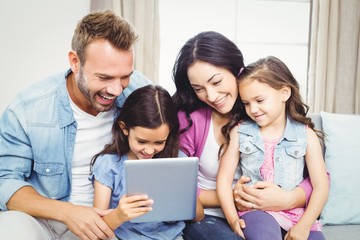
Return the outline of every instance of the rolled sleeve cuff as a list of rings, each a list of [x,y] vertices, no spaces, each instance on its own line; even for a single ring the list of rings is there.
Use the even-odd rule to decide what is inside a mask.
[[[13,195],[16,192],[21,188],[27,186],[32,186],[31,184],[22,180],[12,179],[3,179],[1,180],[0,181],[0,209],[3,210],[8,210],[6,206],[9,200]]]

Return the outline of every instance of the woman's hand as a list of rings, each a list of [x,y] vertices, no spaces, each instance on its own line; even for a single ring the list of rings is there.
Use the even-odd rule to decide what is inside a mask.
[[[301,188],[297,187],[292,191],[288,191],[284,190],[280,187],[272,183],[268,182],[260,181],[256,183],[252,186],[245,185],[245,183],[249,182],[250,178],[243,176],[238,180],[233,192],[236,206],[238,210],[243,211],[252,209],[265,210],[271,210],[275,211],[291,209],[295,207],[303,207],[305,204],[305,192]]]

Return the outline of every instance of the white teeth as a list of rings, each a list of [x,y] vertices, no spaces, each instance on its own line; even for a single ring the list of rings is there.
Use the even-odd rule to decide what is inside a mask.
[[[224,101],[225,101],[226,97],[225,95],[223,98],[213,104],[218,105],[222,104]]]
[[[103,99],[108,100],[112,100],[116,97],[108,97],[101,95],[100,95]]]

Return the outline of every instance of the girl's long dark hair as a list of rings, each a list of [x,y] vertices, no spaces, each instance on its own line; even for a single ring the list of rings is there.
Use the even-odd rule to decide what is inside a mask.
[[[170,131],[164,149],[155,155],[154,158],[177,157],[179,152],[179,123],[175,106],[169,93],[163,88],[157,85],[147,85],[134,91],[129,95],[114,122],[112,128],[112,142],[106,145],[104,149],[92,158],[91,165],[92,167],[98,156],[105,154],[116,154],[120,156],[128,153],[130,149],[128,142],[128,138],[123,132],[120,127],[120,122],[123,122],[128,130],[138,126],[153,129],[160,127],[163,124],[168,124]]]

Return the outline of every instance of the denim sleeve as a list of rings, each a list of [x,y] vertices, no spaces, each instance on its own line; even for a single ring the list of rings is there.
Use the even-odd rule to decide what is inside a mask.
[[[187,156],[183,151],[179,150],[178,157],[187,157]]]
[[[95,180],[104,185],[114,190],[115,183],[115,179],[121,174],[120,172],[122,168],[122,161],[115,155],[102,155],[98,157],[93,166],[92,174],[89,178],[93,183],[93,185]]]
[[[7,210],[6,204],[11,197],[16,191],[25,186],[29,186],[31,185],[24,180],[29,177],[32,171],[33,159],[31,144],[28,138],[20,117],[24,115],[24,109],[20,101],[20,99],[9,106],[3,113],[0,119],[0,194],[0,210]]]

